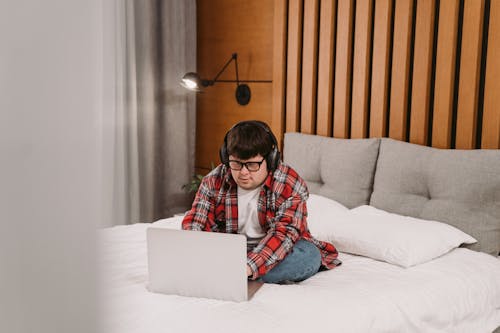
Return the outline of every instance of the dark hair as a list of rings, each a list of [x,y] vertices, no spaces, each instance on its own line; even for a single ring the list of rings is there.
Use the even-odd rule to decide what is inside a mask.
[[[273,148],[274,144],[270,134],[271,132],[267,124],[260,121],[258,125],[255,120],[243,123],[239,124],[232,129],[230,131],[227,136],[227,152],[228,156],[231,155],[244,160],[255,156],[259,154],[266,158]]]

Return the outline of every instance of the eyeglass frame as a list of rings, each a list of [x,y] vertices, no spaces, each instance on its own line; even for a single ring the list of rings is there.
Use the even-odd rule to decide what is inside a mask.
[[[253,161],[243,162],[235,160],[230,160],[228,161],[228,165],[231,170],[237,171],[241,171],[243,168],[244,167],[250,172],[256,172],[260,170],[261,166],[261,164],[266,160],[265,156],[260,162],[258,161]],[[252,163],[256,163],[258,164],[258,168],[254,170],[250,170],[247,165]],[[232,168],[231,166],[231,162],[235,162],[239,164],[241,167],[238,169]]]

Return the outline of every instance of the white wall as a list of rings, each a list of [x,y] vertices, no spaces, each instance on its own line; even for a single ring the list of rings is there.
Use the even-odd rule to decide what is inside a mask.
[[[98,0],[0,0],[0,332],[83,332],[87,333],[96,331],[96,290],[94,230],[101,220],[101,172],[102,44],[102,3]]]

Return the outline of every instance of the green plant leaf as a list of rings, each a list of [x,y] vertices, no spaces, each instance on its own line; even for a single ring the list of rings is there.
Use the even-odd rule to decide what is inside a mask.
[[[204,175],[199,174],[195,174],[189,182],[189,183],[182,185],[182,189],[188,193],[196,193],[198,190],[204,177]],[[212,171],[215,167],[215,165],[212,161],[210,164]]]

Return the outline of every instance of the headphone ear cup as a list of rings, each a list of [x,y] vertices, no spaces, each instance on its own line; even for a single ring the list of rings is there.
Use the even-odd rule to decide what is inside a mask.
[[[275,148],[276,150],[275,166],[275,170],[277,168],[281,159],[281,154],[279,150],[277,149],[279,148]]]
[[[266,161],[269,169],[270,171],[274,171],[277,167],[280,159],[280,154],[279,150],[278,150],[275,145],[270,153],[269,153]]]
[[[219,156],[222,164],[226,165],[227,166],[229,162],[229,158],[227,152],[226,143],[224,140],[224,142],[221,146],[219,152]]]

